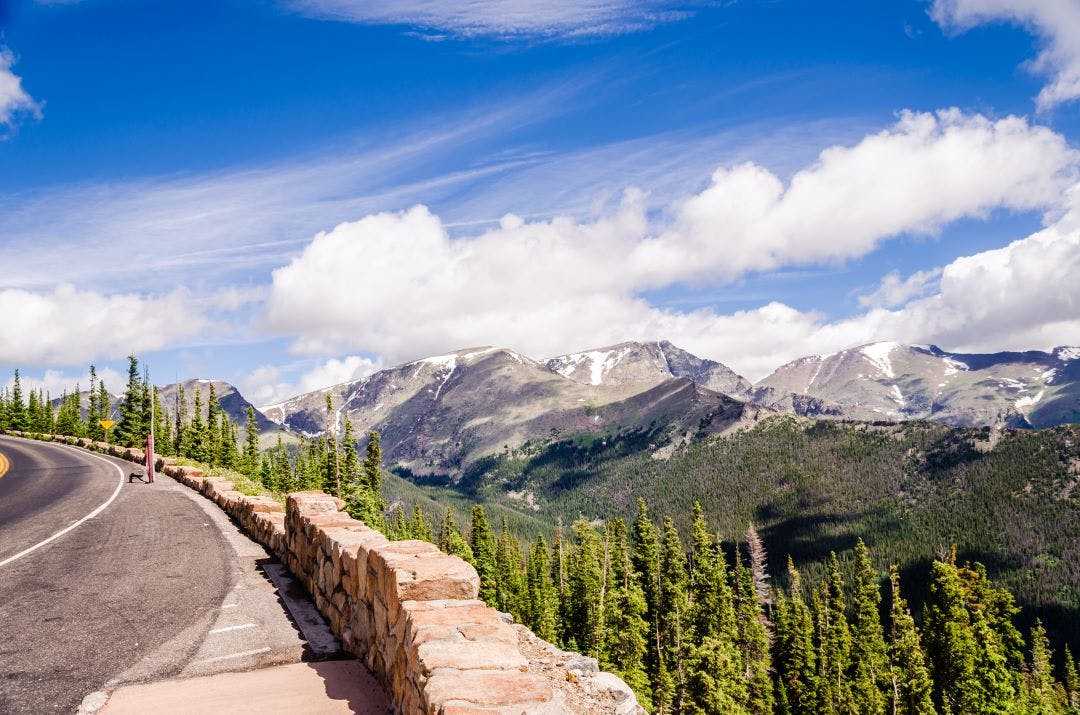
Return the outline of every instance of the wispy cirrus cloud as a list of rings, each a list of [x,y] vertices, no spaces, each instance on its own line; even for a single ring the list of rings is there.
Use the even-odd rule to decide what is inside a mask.
[[[1059,104],[1080,98],[1080,4],[1074,0],[934,0],[930,16],[945,29],[963,31],[992,22],[1012,22],[1026,27],[1040,39],[1042,48],[1030,67],[1036,73],[1047,75],[1051,81],[1041,91],[1037,98],[1038,108],[1045,110]]]
[[[618,34],[643,30],[660,23],[686,17],[688,4],[659,0],[404,0],[390,3],[377,0],[285,0],[285,6],[309,16],[368,24],[386,24],[411,26],[462,37],[485,36],[510,37],[565,37]]]

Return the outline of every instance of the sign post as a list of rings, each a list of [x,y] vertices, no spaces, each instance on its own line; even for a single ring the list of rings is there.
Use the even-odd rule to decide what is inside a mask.
[[[104,431],[105,435],[105,441],[107,445],[109,442],[109,430],[115,425],[115,421],[107,419],[99,421]]]
[[[154,424],[155,402],[154,389],[150,390],[151,401],[150,416],[151,414],[150,430],[147,436],[145,453],[146,461],[146,474],[148,479],[148,483],[154,483],[154,470],[155,466],[154,443]]]

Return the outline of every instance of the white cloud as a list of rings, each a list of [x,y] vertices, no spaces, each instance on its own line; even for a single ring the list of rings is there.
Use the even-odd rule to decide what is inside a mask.
[[[354,355],[318,361],[294,381],[284,379],[280,367],[267,365],[258,367],[241,380],[239,386],[240,390],[251,402],[262,407],[278,403],[290,397],[361,378],[371,374],[384,367],[381,361]]]
[[[935,114],[903,112],[896,124],[849,147],[838,146],[824,150],[816,163],[796,173],[786,186],[772,173],[752,163],[715,171],[711,186],[678,206],[674,228],[636,246],[630,263],[662,285],[669,281],[732,277],[748,270],[770,270],[784,265],[829,262],[865,255],[885,239],[905,233],[932,234],[961,217],[980,217],[999,207],[1020,211],[1053,207],[1076,174],[1077,154],[1058,133],[1012,116],[996,121],[950,109]]]
[[[0,47],[0,129],[13,127],[17,116],[21,112],[25,112],[35,116],[40,116],[40,106],[23,88],[21,78],[12,72],[11,68],[15,61],[12,53],[8,48]]]
[[[369,24],[399,24],[444,31],[460,36],[492,35],[499,36],[567,36],[617,34],[645,29],[661,22],[685,16],[686,12],[676,9],[683,4],[656,0],[400,0],[390,3],[373,0],[287,0],[286,5],[306,15]]]
[[[182,288],[159,296],[142,296],[134,294],[105,294],[79,290],[65,283],[48,292],[35,292],[18,289],[0,289],[0,313],[4,318],[0,323],[0,364],[24,364],[75,365],[87,363],[97,358],[118,358],[130,354],[174,346],[176,341],[199,334],[207,325],[207,320],[193,308],[190,294]]]
[[[942,272],[940,268],[918,271],[902,280],[899,271],[893,271],[883,277],[877,288],[870,293],[859,296],[858,300],[860,307],[875,307],[890,308],[906,303],[914,298],[921,297],[932,291],[936,287]]]
[[[77,386],[82,392],[88,390],[90,385],[90,379],[88,370],[81,373],[69,373],[61,370],[49,369],[40,374],[34,374],[20,371],[20,384],[25,396],[28,391],[43,389],[54,399],[59,397],[65,392],[72,393]],[[96,370],[98,379],[104,381],[107,391],[114,395],[121,395],[126,386],[127,376],[109,368]],[[10,390],[14,382],[13,375],[5,375],[6,382],[3,386]]]
[[[275,271],[265,313],[266,327],[277,333],[296,336],[293,349],[300,354],[323,355],[358,350],[378,354],[388,361],[408,359],[457,347],[494,343],[542,356],[628,339],[670,338],[757,375],[815,345],[833,345],[877,334],[879,326],[895,327],[884,310],[871,311],[854,322],[824,323],[821,316],[777,304],[726,316],[707,310],[684,313],[656,308],[637,296],[643,291],[686,281],[724,280],[752,270],[834,261],[865,254],[888,237],[907,232],[931,233],[959,217],[984,215],[997,207],[1026,210],[1059,206],[1078,158],[1059,135],[1012,117],[996,121],[948,110],[937,115],[905,113],[895,125],[852,146],[829,149],[788,183],[750,163],[717,172],[706,190],[672,207],[667,227],[656,230],[639,192],[629,191],[617,210],[586,223],[566,218],[529,222],[509,214],[498,227],[470,237],[451,238],[443,222],[422,205],[404,212],[375,214],[317,235],[298,258]]]
[[[1080,98],[1080,4],[1073,0],[935,0],[931,10],[931,17],[945,29],[964,31],[982,24],[998,21],[1014,22],[1023,25],[1039,37],[1043,46],[1031,67],[1035,72],[1049,76],[1050,82],[1038,95],[1037,102],[1039,109],[1047,109],[1061,103]]]

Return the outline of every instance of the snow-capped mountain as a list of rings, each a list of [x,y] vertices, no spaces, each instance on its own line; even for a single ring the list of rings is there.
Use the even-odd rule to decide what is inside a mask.
[[[633,384],[648,384],[655,385],[672,378],[686,378],[711,390],[734,397],[744,397],[752,386],[748,381],[721,363],[700,358],[665,341],[652,342],[625,342],[617,345],[554,357],[544,362],[548,368],[577,382],[598,386],[621,386]]]
[[[685,376],[696,368],[704,380],[723,377],[724,366],[700,360],[671,346],[642,348],[637,343],[616,347],[617,358],[600,371],[597,382],[569,368],[570,376],[519,353],[501,348],[474,348],[423,359],[379,371],[367,377],[300,396],[262,409],[270,419],[309,436],[331,431],[340,435],[347,414],[359,440],[371,429],[379,431],[387,458],[419,473],[455,474],[478,457],[552,435],[597,432],[646,426],[658,432],[658,443],[695,434],[722,431],[747,413],[758,414],[763,410],[727,397]],[[666,354],[687,364],[677,377],[666,361],[655,362],[655,354]],[[325,394],[329,393],[335,410],[327,415]]]
[[[905,345],[893,342],[878,342],[830,354],[805,357],[786,364],[755,385],[755,392],[766,388],[776,393],[806,395],[837,407],[842,417],[867,420],[932,419],[957,425],[1046,426],[1080,419],[1080,348],[1060,347],[1048,353],[1039,351],[974,354],[948,353],[934,346]]]

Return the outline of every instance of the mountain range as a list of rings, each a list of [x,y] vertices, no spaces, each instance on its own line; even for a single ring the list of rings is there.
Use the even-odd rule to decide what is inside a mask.
[[[657,457],[701,435],[724,433],[778,412],[790,412],[805,416],[866,421],[934,420],[957,426],[1038,427],[1080,421],[1080,349],[1061,347],[1049,352],[949,353],[934,347],[883,342],[789,362],[755,385],[719,362],[698,357],[667,342],[628,342],[539,361],[505,348],[471,348],[398,365],[362,378],[260,408],[267,420],[309,437],[329,431],[340,436],[346,414],[359,438],[370,429],[379,431],[387,460],[418,474],[456,475],[477,458],[561,435],[595,434],[650,427]],[[327,414],[325,395],[330,394],[334,410]]]

